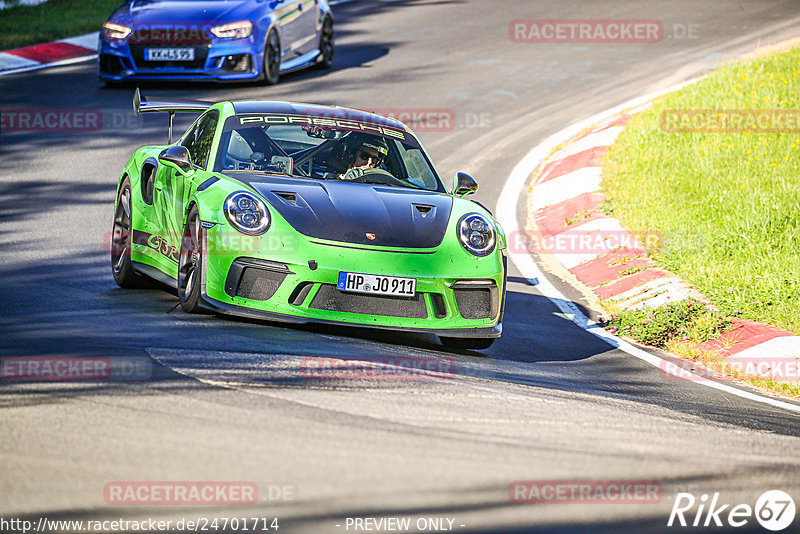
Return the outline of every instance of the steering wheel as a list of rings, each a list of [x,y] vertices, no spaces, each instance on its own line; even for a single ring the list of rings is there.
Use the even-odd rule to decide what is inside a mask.
[[[346,181],[359,182],[367,182],[378,181],[381,183],[388,185],[396,185],[402,187],[408,187],[409,184],[397,178],[386,170],[380,168],[364,169],[363,174],[356,178]]]

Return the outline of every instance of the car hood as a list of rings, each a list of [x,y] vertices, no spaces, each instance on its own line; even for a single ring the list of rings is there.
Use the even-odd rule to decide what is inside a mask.
[[[447,194],[395,187],[335,181],[321,181],[272,178],[268,180],[255,179],[248,181],[250,185],[264,197],[295,230],[309,237],[362,245],[411,248],[432,248],[438,246],[443,240],[451,213],[453,199]]]
[[[114,11],[110,19],[114,22],[124,24],[135,29],[146,27],[166,27],[196,25],[201,28],[243,20],[250,20],[255,10],[264,5],[262,2],[252,2],[237,0],[134,0]]]

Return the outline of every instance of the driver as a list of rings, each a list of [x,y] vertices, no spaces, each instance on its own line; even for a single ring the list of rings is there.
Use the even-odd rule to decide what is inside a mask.
[[[345,154],[348,162],[348,170],[338,178],[344,180],[354,180],[360,178],[367,170],[379,168],[388,154],[388,145],[384,139],[376,136],[361,134],[351,134],[347,139],[347,146],[345,150]]]

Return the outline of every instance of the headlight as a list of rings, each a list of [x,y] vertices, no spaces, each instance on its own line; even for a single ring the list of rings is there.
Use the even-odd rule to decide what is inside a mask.
[[[464,248],[473,255],[481,257],[486,256],[494,250],[496,243],[496,232],[493,223],[485,217],[476,213],[470,213],[462,217],[457,225],[457,229],[459,240]]]
[[[229,38],[238,39],[247,37],[252,34],[252,23],[248,21],[244,21],[227,24],[209,29],[212,34],[219,38]]]
[[[232,226],[242,233],[249,235],[261,235],[267,231],[271,222],[269,212],[263,201],[251,194],[246,192],[238,192],[230,195],[226,200],[224,204],[225,215]]]
[[[106,22],[103,27],[103,34],[106,39],[113,40],[121,40],[126,38],[131,32],[131,28],[109,22]]]

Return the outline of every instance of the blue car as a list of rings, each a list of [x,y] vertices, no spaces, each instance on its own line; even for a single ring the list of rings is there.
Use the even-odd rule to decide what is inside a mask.
[[[278,82],[280,74],[316,65],[325,68],[330,67],[334,54],[334,24],[332,12],[327,0],[130,0],[113,12],[100,33],[99,60],[99,78],[111,83],[127,80],[158,79],[228,81],[259,80],[271,85]]]

